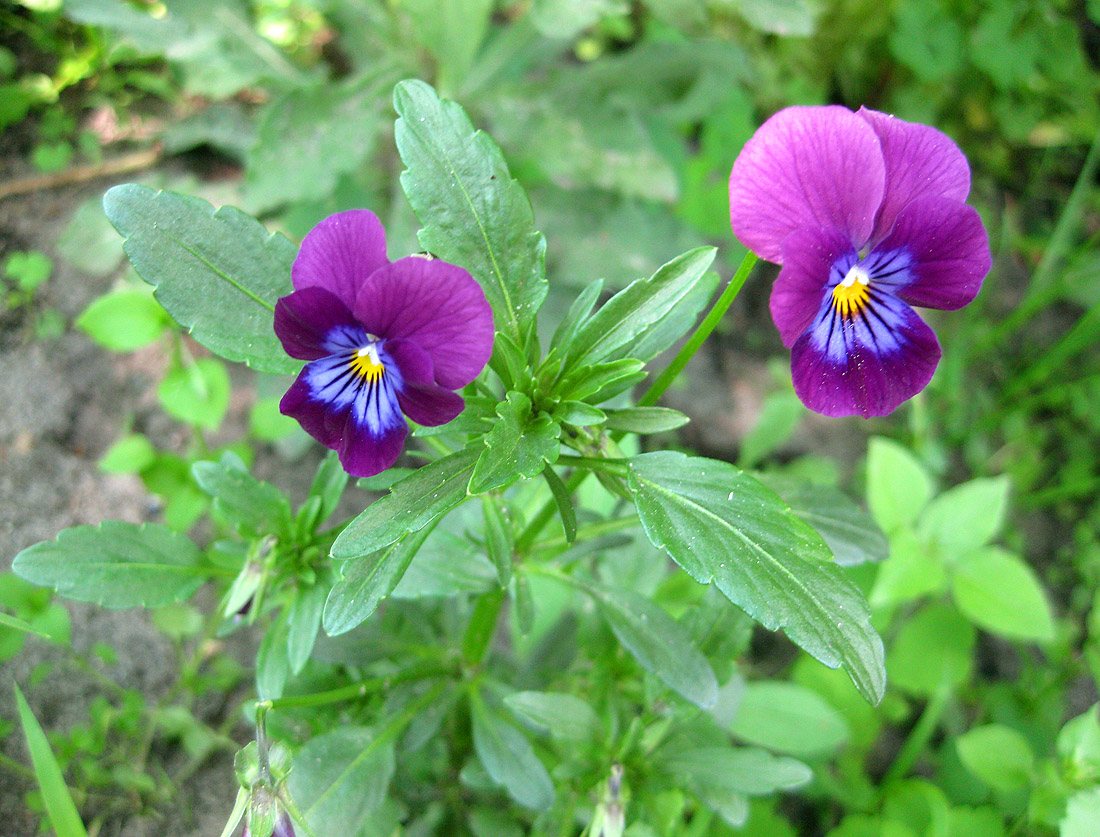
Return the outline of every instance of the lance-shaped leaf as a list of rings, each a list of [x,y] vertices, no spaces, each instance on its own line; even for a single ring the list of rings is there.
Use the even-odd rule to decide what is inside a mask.
[[[407,533],[418,531],[456,506],[467,496],[467,483],[481,452],[477,447],[456,452],[426,465],[393,486],[390,493],[376,501],[350,522],[334,543],[331,552],[332,557],[341,560],[367,555],[393,543]]]
[[[474,749],[486,771],[495,783],[503,786],[515,801],[526,807],[544,811],[553,804],[555,793],[552,781],[544,766],[535,754],[530,743],[524,735],[512,725],[490,711],[478,697],[471,702],[471,715]]]
[[[483,437],[484,446],[468,485],[470,493],[477,494],[507,485],[519,478],[530,478],[541,472],[546,464],[552,464],[558,459],[560,426],[545,412],[533,413],[530,398],[520,392],[509,392],[505,401],[500,402],[496,408],[499,419],[490,432]]]
[[[563,369],[570,370],[582,365],[593,364],[606,359],[621,351],[629,355],[630,347],[666,318],[691,292],[706,273],[716,254],[715,247],[702,247],[684,253],[663,266],[650,278],[637,280],[615,295],[581,326],[571,343]]]
[[[192,465],[192,472],[198,485],[215,500],[215,507],[230,520],[248,533],[261,536],[267,534],[286,533],[290,526],[291,512],[287,499],[275,486],[257,479],[250,473],[244,463],[235,453],[227,452],[217,461],[201,461]]]
[[[634,496],[642,525],[651,543],[662,548],[699,583],[714,583],[728,599],[770,630],[781,629],[796,643],[829,667],[844,666],[865,698],[878,703],[886,687],[882,642],[870,623],[870,609],[860,591],[842,573],[819,534],[796,517],[775,493],[728,463],[671,452],[657,452],[634,457],[628,469],[628,485]]]
[[[156,288],[154,295],[168,313],[200,343],[227,360],[240,361],[263,372],[294,373],[302,364],[286,355],[272,328],[275,300],[291,292],[290,268],[297,252],[293,244],[280,234],[271,234],[257,221],[232,206],[218,209],[200,199],[128,184],[111,188],[103,198],[107,217],[125,239],[124,248],[140,277]]]
[[[52,588],[67,598],[119,609],[139,606],[154,607],[186,599],[200,586],[208,574],[201,565],[201,553],[191,540],[161,524],[137,525],[120,521],[108,521],[98,527],[80,526],[61,531],[56,541],[43,542],[23,550],[13,561],[13,571],[27,581]]]
[[[475,129],[459,104],[443,100],[424,82],[412,80],[399,83],[394,90],[394,106],[400,117],[395,124],[395,142],[407,169],[401,176],[402,187],[423,227],[418,236],[422,246],[439,257],[464,267],[480,282],[493,309],[497,330],[509,335],[517,345],[525,345],[527,331],[546,294],[544,236],[534,228],[534,216],[526,194],[511,175],[498,146],[485,134]]]

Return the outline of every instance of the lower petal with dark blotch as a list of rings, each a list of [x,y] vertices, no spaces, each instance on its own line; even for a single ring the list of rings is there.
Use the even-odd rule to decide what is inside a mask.
[[[826,416],[861,415],[865,417],[885,415],[922,390],[931,379],[941,355],[939,343],[931,329],[913,310],[896,298],[881,295],[854,318],[844,319],[830,306],[798,340],[792,350],[792,372],[796,393],[807,407]]]

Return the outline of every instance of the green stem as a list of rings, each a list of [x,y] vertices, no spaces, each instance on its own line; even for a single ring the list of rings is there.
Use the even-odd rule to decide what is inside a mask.
[[[719,323],[740,291],[759,258],[749,250],[743,259],[735,274],[716,303],[670,363],[637,402],[638,406],[652,406],[668,388],[695,354]]]
[[[355,699],[386,690],[397,684],[449,674],[452,669],[437,663],[411,667],[395,675],[363,682],[335,689],[304,695],[297,695],[268,700],[264,703],[268,709],[282,709],[321,706]]]
[[[903,744],[880,784],[881,789],[885,789],[908,774],[919,756],[923,752],[939,724],[951,694],[950,686],[943,682],[931,696],[918,721]]]
[[[606,535],[633,528],[639,525],[639,520],[635,514],[597,522],[579,527],[577,531],[577,540],[583,542]],[[548,552],[568,548],[570,544],[563,535],[535,543],[531,548],[531,552]]]
[[[591,470],[607,472],[624,478],[629,460],[624,458],[602,457],[593,457],[577,455],[563,455],[558,458],[557,463],[568,467],[577,467]]]

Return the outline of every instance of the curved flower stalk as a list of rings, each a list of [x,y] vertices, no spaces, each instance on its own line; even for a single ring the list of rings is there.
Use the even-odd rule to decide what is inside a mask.
[[[454,391],[476,379],[491,355],[494,334],[492,312],[480,286],[465,269],[442,261],[413,255],[391,263],[386,256],[384,229],[375,215],[367,210],[354,210],[327,217],[306,235],[292,269],[294,292],[277,301],[273,327],[289,356],[308,361],[280,403],[281,412],[297,419],[309,434],[338,453],[343,468],[354,477],[372,476],[392,466],[402,451],[408,428],[405,416],[423,426],[439,426],[455,418],[464,408],[464,399]]]
[[[770,309],[785,345],[791,348],[795,392],[809,408],[829,416],[858,414],[867,417],[887,414],[928,385],[942,352],[935,335],[911,306],[952,310],[972,302],[991,263],[987,236],[977,212],[964,203],[970,188],[970,170],[964,155],[948,137],[935,129],[862,108],[856,114],[841,106],[788,107],[765,122],[746,145],[733,166],[730,181],[731,225],[739,240],[763,258],[783,266],[771,292]]]

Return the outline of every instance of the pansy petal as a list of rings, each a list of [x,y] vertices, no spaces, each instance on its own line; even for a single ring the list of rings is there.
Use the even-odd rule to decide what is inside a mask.
[[[375,271],[360,288],[353,311],[356,317],[369,332],[384,338],[401,338],[413,341],[431,356],[435,383],[450,389],[458,389],[473,380],[485,366],[492,352],[493,336],[492,311],[480,286],[465,269],[443,261],[414,256],[402,259]]]
[[[349,308],[330,291],[317,287],[310,287],[290,294],[277,300],[274,315],[274,329],[286,352],[292,357],[304,360],[314,360],[331,354],[339,348],[349,347],[366,335],[355,321]]]
[[[313,286],[328,289],[353,310],[358,288],[371,273],[389,263],[386,255],[385,232],[378,218],[369,210],[351,210],[329,216],[316,225],[305,237],[292,267],[292,282],[296,291]]]
[[[380,356],[386,366],[395,365],[405,385],[434,383],[433,365],[431,358],[425,350],[412,340],[400,339],[387,339],[380,345]]]
[[[931,379],[941,354],[940,346],[933,332],[912,309],[891,295],[864,310],[868,319],[860,323],[845,321],[823,309],[823,317],[802,335],[792,348],[792,374],[796,393],[807,407],[826,416],[861,415],[865,417],[885,415],[922,390]]]
[[[373,476],[391,467],[401,454],[408,430],[406,421],[397,413],[397,420],[373,429],[368,424],[361,424],[353,408],[345,419],[341,444],[336,448],[342,467],[351,475],[357,477]]]
[[[335,437],[326,427],[325,421],[329,406],[313,397],[306,370],[304,368],[280,401],[280,412],[297,420],[308,434],[327,447],[334,447]]]
[[[407,386],[398,396],[401,409],[409,419],[423,426],[439,426],[453,420],[463,411],[465,404],[462,396],[446,388],[433,384],[413,384]]]
[[[769,303],[771,313],[785,346],[791,347],[817,316],[828,286],[834,285],[841,280],[848,268],[858,260],[858,254],[844,235],[838,231],[820,228],[804,228],[791,233],[784,241],[782,251],[782,269],[773,286]]]
[[[929,126],[907,122],[877,111],[862,108],[857,112],[872,128],[879,139],[886,168],[886,188],[871,240],[879,240],[890,232],[900,211],[913,200],[924,197],[941,197],[964,202],[970,190],[970,169],[964,154],[948,136]]]
[[[911,305],[944,310],[954,310],[965,306],[975,298],[992,263],[988,237],[978,213],[971,207],[950,199],[935,197],[926,197],[914,201],[901,211],[891,233],[876,249],[876,253],[888,254],[892,252],[908,255],[911,260],[908,270],[908,282],[896,291],[897,295]]]
[[[733,231],[740,241],[764,259],[781,263],[783,241],[792,231],[804,227],[823,227],[839,230],[858,248],[869,239],[884,191],[885,169],[878,139],[868,122],[842,106],[790,107],[775,114],[758,129],[735,161],[730,179],[730,214]]]

